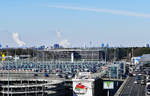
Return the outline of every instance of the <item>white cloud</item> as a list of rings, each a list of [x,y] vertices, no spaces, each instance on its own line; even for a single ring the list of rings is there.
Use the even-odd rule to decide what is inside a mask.
[[[15,34],[14,32],[12,36],[14,40],[19,46],[20,47],[24,45],[25,45],[25,43],[19,39],[19,35],[16,31]]]
[[[131,16],[140,17],[146,18],[150,18],[150,14],[141,13],[126,11],[118,10],[106,9],[92,8],[85,8],[77,7],[63,6],[47,6],[51,8],[56,8],[69,9],[74,10],[87,11],[98,12],[109,13],[119,15]]]

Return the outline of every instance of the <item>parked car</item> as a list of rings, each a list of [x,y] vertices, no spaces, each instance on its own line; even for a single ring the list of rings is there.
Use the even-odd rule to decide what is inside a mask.
[[[147,95],[150,95],[150,83],[147,83],[146,86],[146,91]]]
[[[44,73],[45,78],[46,77],[49,77],[48,73]]]
[[[134,83],[137,84],[137,81],[135,79]]]
[[[134,83],[140,84],[141,83],[141,79],[140,75],[137,75]]]

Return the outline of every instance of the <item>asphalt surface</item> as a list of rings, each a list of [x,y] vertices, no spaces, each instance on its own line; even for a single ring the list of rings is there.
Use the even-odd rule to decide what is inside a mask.
[[[146,94],[145,85],[140,84],[136,84],[134,83],[135,79],[135,77],[129,77],[128,82],[127,80],[126,84],[121,93],[119,96],[146,96]]]

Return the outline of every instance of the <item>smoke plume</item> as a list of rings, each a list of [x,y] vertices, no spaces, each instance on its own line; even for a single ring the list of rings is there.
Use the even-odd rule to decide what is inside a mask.
[[[61,32],[58,30],[56,30],[57,37],[60,39],[62,36],[61,37]]]
[[[56,34],[59,40],[59,44],[63,47],[65,48],[69,46],[70,44],[68,40],[67,39],[63,39],[62,36],[61,32],[59,31],[61,30],[56,30]]]
[[[20,47],[24,45],[25,45],[25,43],[19,39],[19,35],[16,31],[14,34],[13,32],[13,38],[14,40],[19,46]]]

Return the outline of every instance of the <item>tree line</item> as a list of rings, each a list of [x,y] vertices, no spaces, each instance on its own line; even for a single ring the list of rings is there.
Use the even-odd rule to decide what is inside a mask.
[[[109,61],[116,60],[120,60],[124,59],[126,60],[130,60],[132,56],[136,57],[138,56],[142,56],[144,54],[150,54],[150,48],[142,47],[130,47],[126,48],[107,48],[106,54],[108,62]],[[34,49],[29,48],[25,49],[20,48],[16,49],[0,49],[0,54],[5,53],[3,54],[11,56],[20,55],[30,55],[31,57],[38,56],[42,56],[42,51],[41,51]],[[43,53],[46,55],[47,54],[48,56],[48,53],[47,52]]]

